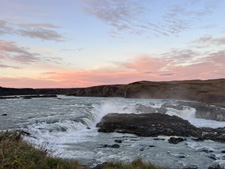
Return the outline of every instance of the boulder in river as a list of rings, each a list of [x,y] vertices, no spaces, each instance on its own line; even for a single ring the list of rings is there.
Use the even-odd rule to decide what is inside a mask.
[[[103,144],[101,148],[120,148],[120,145],[116,144],[111,145],[105,144],[104,145]]]
[[[177,144],[186,140],[186,139],[179,137],[178,138],[174,137],[169,137],[171,138],[167,141],[172,144]]]
[[[151,136],[157,136],[161,135],[172,136],[191,136],[196,137],[200,134],[199,133],[198,129],[187,121],[188,120],[183,120],[183,119],[176,116],[171,116],[164,114],[155,113],[145,114],[124,114],[110,113],[112,114],[108,114],[102,118],[101,122],[95,126],[99,127],[99,132],[103,132],[110,133],[108,132],[130,133],[135,134],[139,136],[146,136],[144,137]]]
[[[98,131],[108,133],[112,132],[137,134],[137,136],[150,137],[155,137],[160,135],[171,136],[190,137],[194,137],[194,140],[198,141],[211,140],[221,142],[225,142],[225,128],[219,128],[215,129],[211,128],[198,128],[189,123],[188,121],[176,116],[170,116],[166,114],[155,113],[143,114],[124,114],[112,113],[104,116],[101,120],[96,126],[99,127]],[[172,139],[171,143],[172,142],[178,142],[182,139]]]
[[[223,167],[218,164],[212,164],[212,165],[207,168],[210,169],[224,169],[224,167]]]

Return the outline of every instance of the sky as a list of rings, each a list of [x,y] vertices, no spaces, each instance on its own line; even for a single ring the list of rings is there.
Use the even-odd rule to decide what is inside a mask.
[[[154,81],[163,81],[225,78],[225,0],[220,0],[0,0],[0,86],[4,87],[25,88],[71,88],[110,84],[125,84],[141,80]]]

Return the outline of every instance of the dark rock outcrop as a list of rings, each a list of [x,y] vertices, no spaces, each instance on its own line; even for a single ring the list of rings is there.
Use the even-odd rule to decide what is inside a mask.
[[[51,88],[41,89],[25,88],[8,88],[0,87],[0,96],[4,96],[17,95],[43,95],[47,94],[45,95],[52,94],[62,94],[66,95],[72,93],[73,93],[79,89],[77,88]]]
[[[117,143],[122,143],[122,140],[120,140],[116,139],[116,140],[113,141]]]
[[[169,143],[173,144],[177,144],[186,140],[186,139],[179,137],[178,138],[174,137],[170,137],[168,141]]]
[[[23,99],[27,99],[38,98],[54,98],[58,96],[55,94],[46,94],[44,95],[35,95],[23,96]]]
[[[0,97],[0,99],[18,99],[20,97],[14,96],[10,96],[6,97]]]
[[[197,128],[191,124],[186,120],[183,119],[176,116],[171,116],[164,114],[155,113],[145,114],[122,114],[112,113],[108,114],[102,118],[101,122],[96,125],[100,129],[97,131],[107,133],[111,132],[128,133],[135,134],[139,136],[149,137],[153,137],[161,135],[170,136],[192,137],[196,137],[194,140],[198,141],[211,140],[221,142],[225,142],[225,128],[219,128],[215,129],[211,128]],[[168,141],[175,144],[185,140],[182,138],[172,138]]]
[[[207,157],[213,160],[217,160],[216,156],[214,155],[216,154],[209,154]]]
[[[100,147],[102,148],[120,148],[120,145],[116,144],[111,145],[105,144]]]
[[[215,128],[217,129],[209,128],[199,128],[199,129],[201,132],[201,136],[198,137],[201,138],[203,140],[211,140],[221,142],[225,142],[225,127],[223,128]]]
[[[191,136],[196,137],[200,134],[197,128],[189,123],[187,120],[184,120],[176,116],[171,116],[164,114],[155,113],[147,114],[118,114],[114,113],[112,114],[108,114],[102,118],[101,122],[97,124],[97,127],[99,127],[99,132],[109,132],[130,133],[135,134],[139,136],[157,136],[161,135],[174,136]]]
[[[210,166],[209,165],[208,169],[224,169],[224,167],[222,167],[218,164],[214,164]]]

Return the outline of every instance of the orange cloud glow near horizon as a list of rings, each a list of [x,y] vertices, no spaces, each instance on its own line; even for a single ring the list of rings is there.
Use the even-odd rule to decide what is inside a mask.
[[[8,78],[0,77],[1,83],[2,86],[6,87],[29,88],[66,88],[87,87],[99,85],[120,84],[127,84],[132,82],[145,80],[150,81],[166,81],[198,79],[204,80],[209,79],[215,79],[223,77],[225,74],[225,61],[224,57],[221,57],[221,53],[212,53],[207,55],[204,59],[197,60],[195,64],[184,66],[178,64],[180,58],[172,58],[168,57],[160,58],[154,58],[150,56],[145,55],[139,56],[127,62],[113,63],[112,67],[117,67],[113,69],[111,67],[105,68],[94,69],[86,70],[53,70],[42,73],[37,77],[31,78],[28,77],[24,78]]]

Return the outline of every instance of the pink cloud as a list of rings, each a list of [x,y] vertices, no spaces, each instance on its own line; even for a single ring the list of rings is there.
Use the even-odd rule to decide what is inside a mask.
[[[36,53],[30,52],[31,49],[26,47],[22,47],[17,44],[17,43],[10,41],[1,41],[0,39],[0,59],[4,61],[4,60],[9,62],[15,62],[17,65],[18,63],[23,65],[26,64],[39,63],[37,62],[44,64],[61,64],[61,62],[63,59],[59,57],[43,57],[42,54],[44,52],[38,51],[41,53]]]
[[[179,80],[202,79],[208,79],[225,78],[225,51],[219,51],[213,53],[207,54],[204,58],[192,63],[185,66],[177,63],[182,63],[182,56],[178,55],[173,58],[171,56],[167,57],[155,58],[148,55],[142,55],[127,61],[127,62],[114,63],[113,68],[107,67],[96,69],[82,70],[49,70],[48,72],[44,72],[39,75],[39,77],[27,78],[0,79],[1,83],[1,86],[20,87],[48,88],[57,87],[64,87],[68,88],[75,87],[85,87],[98,85],[111,84],[125,84],[130,83],[136,81],[146,80],[151,81],[164,81]],[[185,56],[190,53],[190,60],[194,57],[192,52],[185,52]],[[173,61],[177,58],[176,62]],[[177,52],[182,54],[183,52]]]
[[[16,61],[22,63],[27,63],[39,61],[39,58],[35,56],[38,54],[30,53],[27,48],[19,47],[16,43],[9,41],[0,41],[0,54],[1,52],[0,58],[3,59],[7,59]]]
[[[0,54],[0,59],[5,59],[5,56],[2,54]]]
[[[142,55],[142,56],[137,57],[132,60],[130,60],[127,62],[120,63],[121,65],[128,69],[141,72],[155,72],[159,70],[168,65],[168,62],[169,58],[157,58],[146,55]]]
[[[189,79],[209,79],[224,78],[225,76],[225,51],[220,51],[220,52],[208,54],[206,58],[202,59],[202,62],[186,66],[175,66],[170,68],[171,72],[175,72],[175,76],[173,78],[178,80]]]
[[[42,79],[24,78],[18,77],[10,78],[4,77],[0,77],[0,86],[5,87],[22,88],[49,88],[66,87],[70,87],[66,85],[59,85],[59,83],[55,82],[57,81]]]

